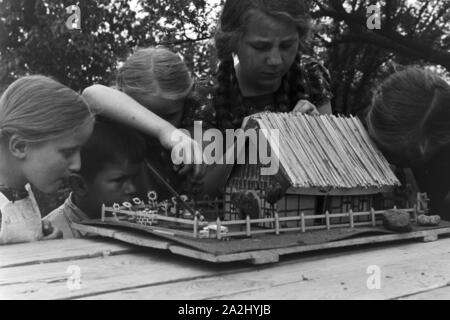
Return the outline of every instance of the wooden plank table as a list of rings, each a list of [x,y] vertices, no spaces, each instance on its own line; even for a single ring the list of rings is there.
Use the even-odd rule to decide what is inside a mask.
[[[55,240],[24,244],[0,246],[0,299],[7,299],[210,299],[262,299],[450,299],[450,237],[445,237],[434,242],[423,242],[406,241],[298,254],[282,257],[279,263],[256,266],[238,262],[219,264],[214,264],[176,255],[163,250],[144,248],[102,238]],[[376,271],[380,271],[379,283],[380,287],[376,288]],[[79,271],[80,282],[72,281]],[[78,289],[73,283],[81,284]]]

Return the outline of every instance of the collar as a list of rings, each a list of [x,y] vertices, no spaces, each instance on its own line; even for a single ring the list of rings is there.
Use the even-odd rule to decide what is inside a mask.
[[[72,198],[72,194],[71,192],[68,198],[67,198],[65,202],[64,207],[72,209],[70,210],[64,210],[64,214],[68,220],[72,221],[73,222],[79,222],[84,220],[88,220],[90,218],[73,202]]]
[[[11,188],[1,185],[0,186],[0,191],[9,201],[13,202],[21,200],[29,196],[29,195],[26,189],[25,188],[21,189],[17,189]]]

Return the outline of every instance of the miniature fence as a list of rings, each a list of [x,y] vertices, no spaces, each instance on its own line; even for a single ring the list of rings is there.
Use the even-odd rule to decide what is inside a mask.
[[[135,211],[112,208],[113,207],[102,207],[102,221],[112,221],[119,222],[125,226],[130,226],[145,230],[149,228],[153,231],[161,233],[175,236],[175,235],[179,236],[192,237],[193,233],[191,232],[183,231],[171,228],[167,228],[159,226],[154,225],[154,223],[158,223],[162,221],[174,224],[180,226],[184,225],[190,228],[193,228],[195,234],[195,231],[199,226],[198,218],[196,217],[192,220],[187,219],[170,217],[150,212],[152,211]],[[139,223],[121,220],[116,214],[121,214],[127,217],[133,217],[137,220],[140,218],[147,218],[153,222],[152,224],[139,224]],[[108,217],[106,213],[111,213],[112,216]]]
[[[354,212],[330,214],[328,211],[322,215],[306,215],[302,212],[299,216],[281,217],[276,212],[274,217],[270,218],[251,219],[247,216],[245,220],[222,221],[218,217],[216,221],[215,235],[208,238],[215,238],[220,239],[225,238],[245,236],[249,237],[253,235],[264,234],[274,234],[278,235],[283,232],[288,232],[297,231],[304,232],[316,230],[336,228],[370,226],[374,227],[380,224],[382,220],[378,219],[386,210],[376,211],[372,209],[368,212]],[[123,224],[135,227],[140,224],[120,220],[117,214],[121,214],[134,217],[147,217],[153,221],[162,222],[175,223],[177,227],[184,227],[193,231],[190,232],[176,229],[153,225],[142,225],[137,228],[146,230],[150,228],[153,231],[174,236],[181,236],[193,238],[199,238],[201,226],[197,215],[191,220],[187,219],[170,217],[150,212],[140,211],[131,211],[105,207],[102,211],[102,220],[107,221],[106,212],[113,214],[110,218]],[[412,208],[403,210],[413,215],[413,220],[417,222],[417,217],[421,212],[417,205]],[[325,223],[321,225],[306,226],[306,220],[325,219]],[[279,224],[286,221],[299,221],[300,227],[283,227]],[[244,229],[246,231],[232,232],[222,232],[222,227],[227,227],[230,226],[238,226],[240,230]],[[259,228],[252,228],[252,224],[264,224],[268,223],[274,226],[274,228],[263,229]],[[342,218],[347,216],[349,223],[332,223],[331,220],[335,218]],[[360,222],[354,220],[358,217],[368,217],[368,221]]]
[[[277,211],[281,217],[298,216],[302,211],[306,214],[324,214],[327,210],[334,213],[347,212],[350,210],[361,212],[368,211],[372,208],[376,210],[384,210],[391,208],[395,205],[399,205],[399,207],[411,207],[405,203],[396,203],[390,199],[386,199],[380,194],[344,196],[331,196],[327,195],[321,196],[298,194],[286,194],[283,198],[272,204],[267,201],[266,196],[266,191],[262,189],[254,189],[259,196],[261,212],[260,217],[274,217],[274,212]],[[237,183],[231,187],[227,187],[224,194],[224,209],[222,212],[226,220],[239,219],[239,213],[231,199],[234,192],[242,192],[243,189],[236,188],[244,183],[240,180],[241,184]],[[247,181],[249,183],[251,182],[259,187],[259,182]],[[318,198],[322,199],[321,203],[316,202]]]
[[[275,218],[249,219],[248,216],[246,220],[224,221],[217,220],[217,230],[220,230],[220,226],[230,226],[234,225],[241,226],[245,226],[245,231],[237,232],[228,232],[227,237],[249,236],[259,234],[274,234],[278,235],[282,232],[299,231],[303,232],[324,229],[349,227],[351,228],[365,226],[370,226],[374,227],[381,223],[381,220],[376,218],[386,212],[383,210],[376,211],[372,209],[367,212],[352,212],[351,210],[347,213],[330,214],[328,211],[322,215],[305,215],[301,212],[300,216],[292,217],[279,217],[278,213],[275,213]],[[276,226],[273,228],[252,230],[251,225],[257,223],[271,223]],[[300,227],[294,227],[284,228],[280,226],[280,223],[286,221],[300,221]],[[325,225],[320,225],[306,226],[306,220],[325,219]],[[414,215],[414,221],[416,221],[419,213],[416,206],[413,208],[403,209],[401,210]],[[331,219],[336,218],[341,218],[344,217],[349,217],[349,223],[341,223],[335,224],[331,223]],[[369,221],[361,222],[356,222],[354,217],[365,217],[363,216],[369,217]],[[219,239],[224,236],[219,234],[218,232],[217,237]]]

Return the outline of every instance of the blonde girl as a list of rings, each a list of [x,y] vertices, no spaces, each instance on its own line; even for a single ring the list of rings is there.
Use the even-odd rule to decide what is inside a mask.
[[[130,126],[139,130],[150,138],[156,140],[151,143],[157,145],[169,151],[181,143],[189,150],[193,151],[198,149],[197,143],[187,137],[181,142],[173,139],[178,128],[187,123],[193,109],[197,106],[196,99],[191,96],[193,81],[186,66],[179,55],[165,48],[150,48],[138,50],[128,58],[118,72],[116,89],[97,84],[85,89],[82,94],[89,104],[93,111],[101,115]],[[204,170],[203,165],[185,164],[176,168],[177,172],[182,175],[190,172],[194,178],[203,176]],[[169,162],[165,161],[165,166],[172,167]]]
[[[70,173],[80,169],[80,148],[88,139],[92,131],[94,119],[85,102],[77,93],[61,84],[47,77],[36,75],[21,78],[12,83],[3,94],[0,100],[0,210],[1,214],[0,235],[0,244],[23,242],[52,238],[57,237],[57,230],[52,230],[47,224],[44,232],[40,213],[30,189],[29,184],[34,185],[40,191],[48,193],[56,191],[61,185],[64,178],[68,177]]]

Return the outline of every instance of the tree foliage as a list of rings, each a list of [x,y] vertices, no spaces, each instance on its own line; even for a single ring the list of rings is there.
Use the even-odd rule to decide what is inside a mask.
[[[79,90],[94,83],[112,83],[117,65],[137,47],[164,45],[182,53],[195,75],[200,76],[210,71],[209,66],[209,40],[213,24],[208,17],[217,6],[207,6],[205,0],[180,0],[136,1],[132,9],[129,1],[122,0],[106,1],[87,1],[13,0],[0,0],[0,88],[6,86],[20,75],[38,73],[52,76],[75,90]],[[81,11],[81,30],[69,30],[64,24],[70,15],[64,8],[74,4],[78,5]]]
[[[116,68],[137,47],[164,45],[183,54],[195,77],[202,78],[214,73],[216,61],[211,40],[222,0],[171,0],[135,1],[115,0],[111,1],[71,0],[56,1],[46,0],[0,0],[0,90],[20,75],[38,73],[49,75],[77,90],[95,83],[111,84],[113,80]],[[372,88],[397,66],[413,64],[423,66],[432,65],[444,72],[450,70],[450,0],[421,0],[417,1],[401,0],[310,0],[311,14],[321,27],[311,42],[311,52],[330,69],[332,77],[332,87],[335,97],[332,102],[335,113],[352,114],[361,112],[370,102]],[[64,9],[71,4],[77,4],[81,10],[81,30],[68,30],[64,24],[69,15]],[[381,29],[369,30],[367,26],[367,7],[374,3],[381,9]]]
[[[348,114],[361,112],[370,102],[372,88],[381,80],[398,66],[415,65],[424,66],[433,65],[450,71],[450,0],[423,0],[419,1],[393,0],[376,1],[358,0],[339,1],[335,0],[312,0],[312,16],[323,24],[322,30],[317,34],[316,51],[320,51],[322,59],[326,62],[332,74],[333,90],[335,97],[333,104],[334,112]],[[381,29],[368,30],[367,23],[369,5],[376,5],[380,10]]]

